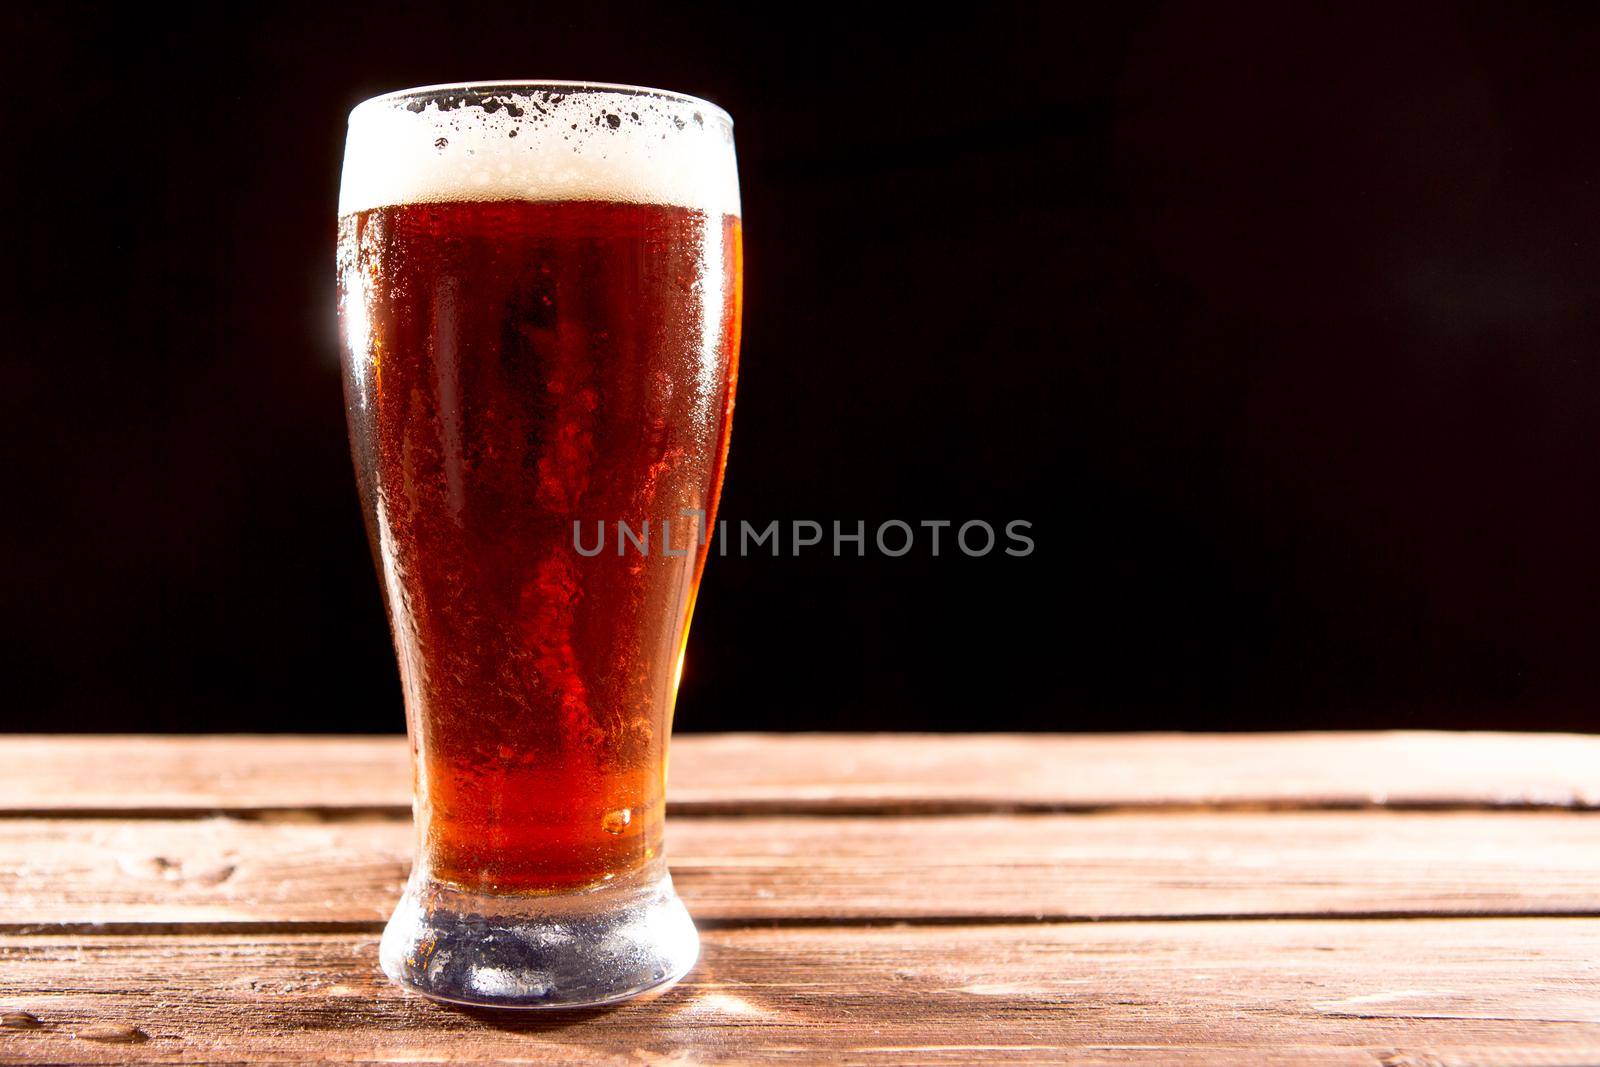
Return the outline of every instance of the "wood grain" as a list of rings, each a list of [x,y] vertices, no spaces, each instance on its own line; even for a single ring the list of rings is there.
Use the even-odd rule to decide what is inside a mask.
[[[599,1012],[512,1018],[450,1009],[401,992],[379,978],[371,936],[16,938],[0,938],[0,1007],[38,1020],[31,1028],[0,1028],[0,1061],[77,1063],[226,1061],[307,1058],[388,1062],[512,1059],[586,1063],[829,1062],[1342,1063],[1367,1064],[1595,1063],[1600,1054],[1600,922],[1539,920],[1043,924],[978,928],[749,929],[708,931],[702,963],[684,984],[658,998]]]
[[[1499,914],[1600,914],[1600,818],[1560,812],[1450,813],[1194,813],[849,818],[775,817],[682,819],[669,822],[669,855],[678,887],[702,922],[808,922],[822,920],[963,920],[1288,915]],[[305,923],[375,925],[388,915],[408,870],[413,833],[405,822],[275,823],[219,818],[202,820],[0,820],[0,929],[85,926]]]
[[[1123,807],[1245,807],[1340,808],[1386,807],[1593,808],[1600,806],[1600,736],[1392,732],[1229,735],[687,735],[673,742],[672,805],[679,814],[884,811],[1086,810]],[[278,811],[398,815],[409,809],[410,785],[405,742],[400,738],[0,736],[0,814],[85,813],[160,814]]]

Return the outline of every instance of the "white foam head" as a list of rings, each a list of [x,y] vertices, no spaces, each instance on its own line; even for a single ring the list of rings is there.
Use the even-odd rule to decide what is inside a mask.
[[[473,83],[408,90],[366,100],[351,112],[340,192],[339,215],[399,204],[504,200],[598,200],[683,206],[715,214],[739,215],[740,208],[731,119],[718,107],[691,97],[628,86],[552,82],[546,83]]]

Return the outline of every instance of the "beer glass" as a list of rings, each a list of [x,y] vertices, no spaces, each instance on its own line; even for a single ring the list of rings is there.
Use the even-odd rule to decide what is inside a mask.
[[[351,112],[340,194],[337,263],[347,421],[361,502],[398,659],[412,755],[417,852],[410,880],[381,941],[380,962],[391,979],[439,1000],[500,1007],[569,1007],[610,1003],[677,980],[694,964],[699,940],[666,872],[662,840],[668,740],[685,642],[722,479],[736,379],[741,290],[740,207],[730,117],[693,97],[636,87],[556,82],[460,84],[403,91],[365,101]]]

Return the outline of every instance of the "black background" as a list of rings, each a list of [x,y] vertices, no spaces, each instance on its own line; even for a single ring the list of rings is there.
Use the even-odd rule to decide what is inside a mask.
[[[399,690],[346,454],[333,317],[333,224],[345,112],[365,96],[410,85],[483,78],[574,78],[658,85],[713,98],[736,116],[748,241],[744,367],[723,514],[732,520],[1028,519],[1037,547],[1030,557],[905,556],[713,559],[704,585],[679,707],[679,729],[1208,729],[1388,726],[1583,728],[1595,726],[1599,359],[1596,19],[1586,7],[1207,5],[806,9],[496,3],[207,8],[9,5],[4,13],[5,275],[5,668],[0,730],[399,730]]]

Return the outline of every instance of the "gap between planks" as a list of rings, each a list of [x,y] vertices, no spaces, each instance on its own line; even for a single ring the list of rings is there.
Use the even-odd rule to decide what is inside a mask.
[[[70,936],[113,937],[281,937],[305,935],[382,935],[384,920],[339,922],[259,921],[18,924],[0,922],[0,937],[55,938]],[[1543,920],[1600,920],[1600,910],[1509,911],[1446,915],[1433,911],[1385,911],[1329,913],[1299,912],[1269,913],[1119,914],[1110,918],[1047,914],[1029,918],[1026,924],[1041,927],[1127,923],[1187,925],[1209,923],[1282,922],[1329,923],[1371,922]],[[752,930],[837,931],[930,928],[971,929],[1014,927],[1023,921],[1014,916],[921,916],[903,918],[795,916],[746,919],[694,918],[699,932]]]
[[[1589,802],[1520,799],[1482,800],[1457,799],[1380,801],[1332,797],[1302,799],[1129,802],[1120,803],[902,800],[840,802],[821,800],[766,800],[735,802],[668,801],[667,816],[679,819],[730,819],[787,816],[819,818],[923,817],[1146,814],[1318,812],[1506,813],[1547,812],[1582,814],[1600,813],[1600,805]],[[258,822],[299,823],[311,822],[410,821],[413,812],[409,805],[377,805],[369,806],[305,806],[89,808],[0,808],[0,820],[55,819],[195,820],[221,818]]]

